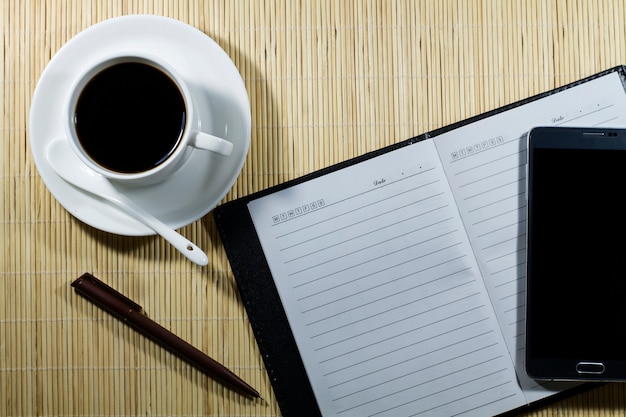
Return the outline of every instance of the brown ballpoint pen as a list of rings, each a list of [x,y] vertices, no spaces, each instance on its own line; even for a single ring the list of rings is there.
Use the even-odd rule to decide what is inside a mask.
[[[110,287],[89,273],[85,273],[71,284],[77,293],[104,309],[120,320],[134,328],[149,338],[207,374],[216,378],[252,397],[260,398],[259,393],[253,388],[224,366],[209,357],[196,348],[172,333],[143,314],[141,306]]]

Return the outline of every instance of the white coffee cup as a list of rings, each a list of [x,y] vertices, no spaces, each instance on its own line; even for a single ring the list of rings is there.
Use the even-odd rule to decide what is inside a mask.
[[[66,136],[74,151],[85,165],[112,180],[139,185],[151,184],[164,180],[183,165],[195,148],[217,153],[225,157],[231,154],[233,147],[232,143],[224,139],[207,133],[210,128],[210,121],[207,116],[198,114],[192,91],[182,77],[167,63],[158,58],[140,53],[127,53],[106,58],[84,70],[77,78],[70,90],[65,109]]]

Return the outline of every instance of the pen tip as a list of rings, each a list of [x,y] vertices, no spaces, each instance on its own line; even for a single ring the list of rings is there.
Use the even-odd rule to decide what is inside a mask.
[[[248,392],[253,398],[257,399],[256,398],[262,399],[261,395],[260,394],[256,389],[251,386],[247,384]]]

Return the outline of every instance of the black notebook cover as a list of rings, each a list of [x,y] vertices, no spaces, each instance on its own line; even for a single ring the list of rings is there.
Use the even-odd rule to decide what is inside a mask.
[[[623,83],[626,76],[626,66],[618,66],[575,82],[476,116],[465,120],[400,142],[320,170],[287,182],[224,204],[214,209],[213,215],[253,330],[282,414],[286,417],[295,416],[321,416],[315,397],[275,285],[247,206],[250,201],[313,179],[422,140],[434,137],[460,127],[548,96],[613,72],[619,73]],[[531,405],[538,406],[564,397],[580,391],[580,387],[563,392]],[[506,414],[516,414],[523,411],[529,411],[529,407],[523,407]],[[586,389],[588,384],[581,388]]]

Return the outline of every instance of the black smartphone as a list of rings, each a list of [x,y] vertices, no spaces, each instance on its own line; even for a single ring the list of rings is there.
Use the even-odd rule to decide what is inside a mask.
[[[527,236],[526,337],[525,364],[527,372],[532,378],[550,380],[626,380],[626,129],[539,127],[528,133],[527,190]]]

